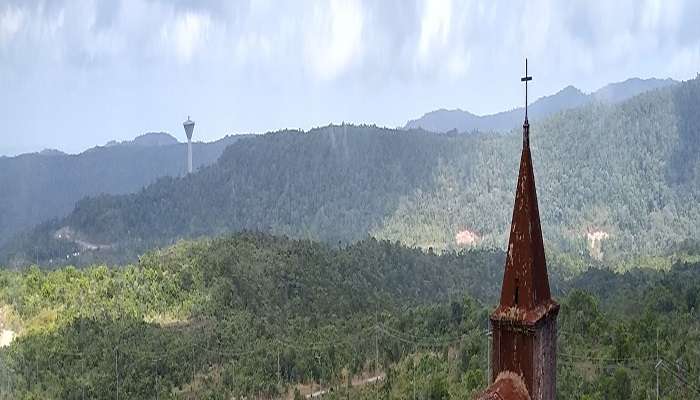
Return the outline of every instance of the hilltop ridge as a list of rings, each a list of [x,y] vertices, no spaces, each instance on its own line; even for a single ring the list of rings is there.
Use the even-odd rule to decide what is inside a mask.
[[[570,85],[552,95],[542,97],[529,104],[529,115],[532,120],[542,119],[559,112],[579,107],[592,102],[602,102],[611,104],[619,103],[642,93],[678,83],[676,80],[651,78],[647,79],[631,78],[624,81],[609,84],[589,94],[584,93],[576,87]],[[429,112],[417,119],[408,121],[404,128],[408,129],[419,128],[440,133],[455,130],[459,132],[486,131],[506,131],[516,127],[520,124],[524,110],[523,106],[514,109],[487,115],[477,115],[461,109],[441,109]]]
[[[0,245],[18,233],[46,220],[66,216],[81,198],[103,194],[121,194],[134,192],[164,176],[182,175],[185,171],[185,144],[178,143],[176,139],[167,133],[147,133],[129,141],[91,148],[79,154],[67,154],[57,150],[46,150],[39,153],[29,153],[11,157],[0,157],[0,185],[3,189],[0,195]],[[212,143],[195,143],[195,166],[199,168],[213,163],[228,145],[243,136],[228,136]]]

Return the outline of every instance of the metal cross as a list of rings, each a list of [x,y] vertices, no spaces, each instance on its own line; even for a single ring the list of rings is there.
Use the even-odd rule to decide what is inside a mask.
[[[527,75],[527,59],[526,57],[525,70],[525,76],[521,78],[521,82],[525,82],[525,118],[527,121],[527,108],[528,104],[527,97],[527,83],[532,80],[532,77]]]

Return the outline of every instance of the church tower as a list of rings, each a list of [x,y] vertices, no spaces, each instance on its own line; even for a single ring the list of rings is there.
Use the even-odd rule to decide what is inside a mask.
[[[526,60],[526,75],[522,80],[526,85],[526,109],[523,127],[523,143],[504,276],[499,304],[490,317],[492,330],[491,365],[492,374],[489,378],[490,386],[480,398],[487,399],[528,398],[534,400],[551,400],[556,398],[556,320],[560,306],[551,298],[543,242],[529,141],[529,123],[527,117],[527,82],[532,79],[527,74],[527,64]],[[524,385],[528,396],[515,397],[504,394]]]

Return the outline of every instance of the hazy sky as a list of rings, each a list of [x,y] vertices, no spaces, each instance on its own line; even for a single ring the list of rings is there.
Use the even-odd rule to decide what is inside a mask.
[[[638,0],[573,1],[353,0],[162,1],[156,0],[0,0],[0,114],[3,124],[0,154],[13,154],[50,147],[75,152],[115,139],[124,140],[149,131],[167,131],[184,141],[182,123],[189,113],[196,122],[195,139],[210,140],[232,133],[261,132],[288,127],[302,129],[345,121],[395,127],[436,108],[460,108],[483,114],[520,106],[523,95],[519,79],[527,55],[534,80],[531,89],[533,98],[552,93],[571,83],[585,91],[634,76],[690,79],[700,70],[700,1]]]

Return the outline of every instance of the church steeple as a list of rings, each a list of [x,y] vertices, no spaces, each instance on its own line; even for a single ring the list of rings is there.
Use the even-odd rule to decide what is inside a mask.
[[[529,123],[527,117],[527,93],[526,95],[526,112],[523,128],[523,144],[510,233],[503,283],[500,300],[499,309],[507,309],[515,306],[524,313],[532,313],[539,306],[544,305],[551,300],[538,206],[534,175],[529,143]],[[527,83],[533,78],[527,75],[527,60],[526,63],[526,76],[520,80],[525,82],[527,92]]]
[[[526,63],[526,76],[520,80],[526,84],[526,109],[523,127],[523,142],[503,282],[499,304],[490,317],[492,333],[490,386],[478,399],[512,399],[553,400],[556,396],[556,322],[559,306],[551,297],[546,264],[532,161],[529,143],[529,123],[527,117],[527,84],[532,78],[528,76]],[[526,386],[526,396],[519,395],[522,391],[512,390],[522,385]]]

